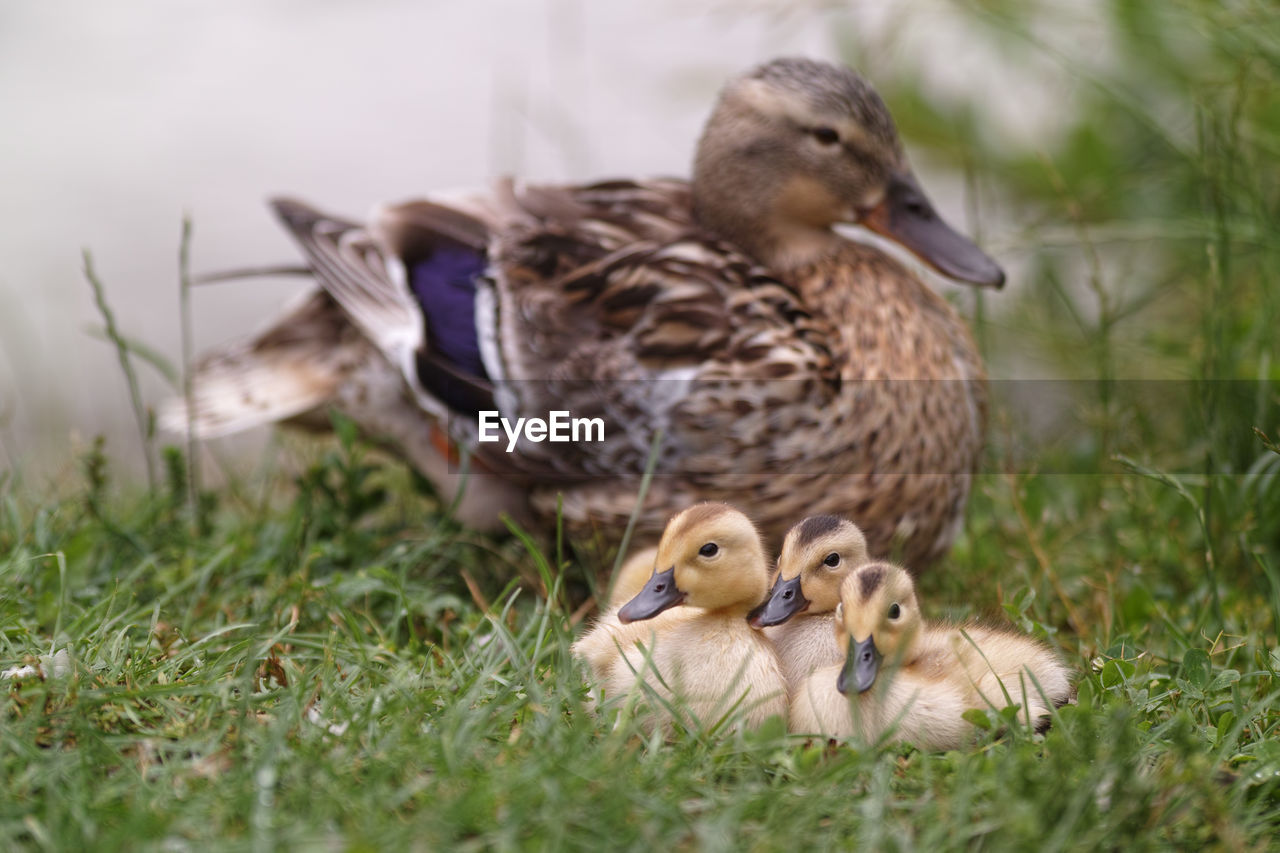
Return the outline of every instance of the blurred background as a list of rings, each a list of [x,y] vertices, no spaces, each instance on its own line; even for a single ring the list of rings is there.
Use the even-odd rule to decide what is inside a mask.
[[[191,217],[193,271],[295,262],[298,255],[263,203],[270,194],[294,193],[338,214],[361,218],[374,204],[514,174],[554,181],[625,175],[686,174],[697,134],[718,88],[729,75],[776,55],[801,54],[849,62],[876,83],[899,123],[917,172],[946,218],[975,237],[1010,271],[1010,288],[984,298],[945,282],[934,283],[970,317],[996,380],[1038,380],[997,386],[1015,421],[1038,421],[1042,430],[1070,415],[1066,469],[1098,470],[1121,448],[1174,447],[1171,466],[1244,471],[1269,459],[1251,428],[1274,431],[1277,309],[1277,155],[1280,151],[1280,104],[1274,96],[1280,47],[1271,3],[1010,2],[750,0],[355,2],[349,0],[91,3],[84,0],[46,0],[0,7],[0,458],[32,484],[73,477],[78,449],[100,434],[115,467],[138,478],[144,457],[128,389],[83,269],[87,249],[121,334],[132,342],[144,408],[169,395],[180,352],[178,255],[183,215]],[[197,287],[193,302],[195,351],[253,330],[304,285],[297,279],[263,279]]]

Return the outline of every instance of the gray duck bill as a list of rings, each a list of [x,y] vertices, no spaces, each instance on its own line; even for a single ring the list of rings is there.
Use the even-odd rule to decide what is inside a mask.
[[[785,622],[793,616],[807,609],[810,603],[802,594],[800,575],[786,582],[780,577],[776,580],[767,600],[748,614],[748,621],[753,627],[760,628],[781,624]]]
[[[894,176],[891,180],[883,200],[862,217],[861,224],[903,246],[942,274],[958,281],[974,285],[999,289],[1005,282],[1005,273],[993,260],[970,240],[953,229],[939,216],[913,175],[908,173]]]
[[[846,696],[851,680],[858,693],[863,693],[874,684],[882,658],[881,654],[876,648],[873,636],[868,636],[864,641],[857,642],[850,638],[845,663],[837,679],[837,689]]]
[[[686,595],[675,586],[673,566],[667,570],[653,574],[639,593],[618,611],[618,618],[623,624],[652,618],[663,611],[681,603]]]

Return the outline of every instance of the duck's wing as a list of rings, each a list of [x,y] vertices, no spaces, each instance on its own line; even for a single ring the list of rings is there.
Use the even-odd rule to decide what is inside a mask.
[[[577,188],[541,189],[516,198],[524,214],[492,243],[486,309],[478,319],[481,330],[491,329],[492,349],[485,361],[499,385],[498,401],[505,417],[545,417],[558,410],[575,419],[600,419],[604,440],[557,443],[522,441],[504,463],[543,481],[599,478],[614,483],[642,473],[658,428],[666,435],[657,470],[675,474],[693,489],[740,463],[757,472],[786,467],[773,454],[791,452],[773,430],[795,428],[794,420],[837,393],[840,375],[826,344],[834,334],[824,321],[809,314],[795,293],[730,246],[699,230],[691,219],[687,183],[617,181]]]
[[[617,229],[595,217],[604,210],[632,209],[633,225],[648,216],[649,222],[641,231],[650,238],[663,239],[660,230],[687,225],[687,199],[680,199],[681,182],[655,182],[653,187],[627,182],[576,188],[528,187],[503,179],[489,192],[419,200],[379,207],[367,226],[329,214],[293,198],[274,198],[272,208],[300,246],[318,283],[358,328],[405,377],[408,387],[424,410],[443,422],[460,413],[474,418],[478,410],[494,408],[491,371],[502,371],[497,358],[485,363],[494,331],[476,318],[492,301],[485,283],[491,271],[490,250],[507,233],[567,234],[563,262],[585,264],[600,257],[621,241],[638,239],[636,230]]]
[[[276,209],[306,254],[320,284],[403,375],[424,411],[449,423],[453,435],[474,447],[489,469],[541,482],[628,481],[642,473],[658,428],[666,435],[659,470],[679,472],[690,489],[737,463],[762,472],[804,452],[775,435],[835,393],[841,380],[826,343],[833,334],[825,322],[808,314],[797,295],[733,248],[699,230],[693,221],[687,182],[661,179],[568,186],[525,186],[506,180],[487,195],[415,202],[383,208],[366,227],[323,214],[297,201],[277,200]],[[519,440],[510,453],[505,435],[497,443],[476,443],[479,412],[498,411],[505,419],[562,417],[582,423],[577,441]],[[744,454],[725,453],[740,441]]]
[[[449,399],[439,391],[448,385],[453,397],[462,400],[489,400],[487,377],[464,359],[454,359],[427,335],[436,290],[449,302],[449,286],[460,270],[468,283],[483,269],[488,228],[464,212],[429,202],[414,202],[382,210],[368,226],[332,216],[294,199],[274,198],[272,207],[303,250],[318,283],[341,308],[353,323],[404,375],[420,406],[442,421],[450,415]],[[414,288],[420,279],[425,282],[423,293]],[[474,298],[473,284],[463,297]]]
[[[422,343],[420,316],[402,283],[395,281],[395,268],[387,263],[388,258],[364,227],[356,223],[330,216],[294,199],[278,198],[271,201],[274,210],[303,249],[314,273],[325,289],[339,303],[359,329],[385,352],[414,352]]]

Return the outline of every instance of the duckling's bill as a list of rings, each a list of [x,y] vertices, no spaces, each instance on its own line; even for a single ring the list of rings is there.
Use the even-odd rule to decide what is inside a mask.
[[[855,687],[858,693],[863,693],[874,684],[883,656],[875,646],[874,637],[869,635],[864,641],[856,641],[850,636],[845,663],[838,677],[836,686],[840,693],[847,695],[850,682]]]
[[[753,627],[760,628],[781,624],[785,622],[793,616],[808,609],[810,602],[803,594],[800,575],[785,581],[780,575],[776,580],[767,600],[748,615],[748,621]]]
[[[676,585],[674,575],[675,568],[674,566],[662,572],[655,572],[638,594],[620,609],[617,614],[619,621],[624,624],[652,618],[671,607],[681,604],[685,598],[685,593],[679,590]]]

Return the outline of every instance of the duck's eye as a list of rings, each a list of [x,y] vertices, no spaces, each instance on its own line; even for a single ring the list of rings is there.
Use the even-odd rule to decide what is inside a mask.
[[[835,568],[840,564],[841,560],[840,556],[837,552],[832,552],[826,556],[822,563],[828,567]]]
[[[923,219],[932,219],[934,214],[930,207],[921,198],[914,196],[910,196],[903,202],[903,208],[913,216]]]
[[[830,146],[840,143],[840,137],[837,131],[829,127],[821,126],[810,129],[810,133],[816,141],[825,146]]]
[[[718,552],[718,547],[716,543],[706,543],[700,548],[699,552],[700,556],[707,558],[715,556]]]
[[[894,620],[898,619],[900,617],[901,613],[900,607],[898,603],[892,603],[888,611],[888,615],[889,619]]]

